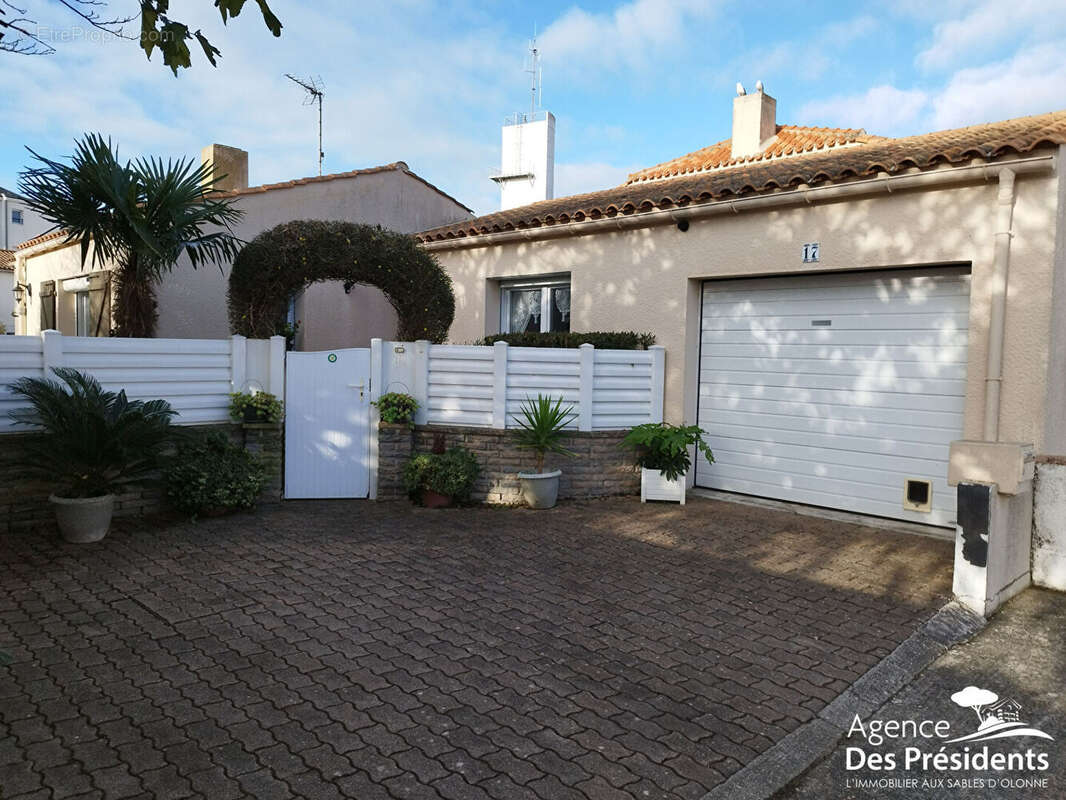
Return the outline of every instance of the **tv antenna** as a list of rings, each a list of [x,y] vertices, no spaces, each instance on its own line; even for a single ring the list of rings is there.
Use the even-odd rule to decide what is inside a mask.
[[[324,84],[320,76],[315,78],[302,79],[286,72],[285,76],[305,90],[306,95],[303,105],[318,104],[318,175],[322,175],[324,152],[322,148],[322,103],[324,95]]]
[[[534,120],[536,108],[540,103],[542,90],[542,72],[540,62],[540,53],[536,43],[536,32],[534,28],[534,36],[529,43],[529,54],[530,58],[528,67],[525,71],[531,76],[531,92],[530,121]]]

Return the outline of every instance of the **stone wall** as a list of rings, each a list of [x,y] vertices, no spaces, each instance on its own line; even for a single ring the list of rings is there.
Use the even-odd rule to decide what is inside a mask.
[[[1042,456],[1037,459],[1034,495],[1034,505],[1032,543],[1032,580],[1034,584],[1066,592],[1066,456]]]
[[[49,484],[26,478],[18,463],[20,445],[30,434],[0,434],[0,533],[53,521],[55,513],[47,500],[54,487]],[[235,442],[242,443],[250,451],[260,456],[266,464],[269,476],[260,498],[260,502],[278,502],[282,497],[283,429],[281,425],[208,425],[195,427],[203,430],[226,431]],[[115,497],[115,516],[134,516],[157,512],[165,508],[162,488],[146,486],[132,489]]]
[[[403,465],[413,452],[431,452],[436,435],[443,435],[445,447],[462,446],[473,452],[481,466],[481,474],[472,493],[472,500],[489,503],[510,504],[522,502],[517,472],[534,470],[533,454],[515,448],[512,432],[497,429],[451,426],[419,426],[412,430],[407,426],[382,424],[379,431],[378,499],[394,499],[406,496],[402,481]],[[581,498],[640,493],[640,472],[633,464],[632,453],[619,446],[626,431],[597,431],[571,434],[564,439],[563,446],[577,454],[573,458],[551,455],[546,459],[546,469],[562,469],[559,498]]]

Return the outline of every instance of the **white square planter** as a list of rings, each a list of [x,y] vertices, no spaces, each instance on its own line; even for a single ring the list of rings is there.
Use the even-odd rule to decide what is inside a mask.
[[[651,500],[659,500],[677,502],[684,506],[686,499],[686,492],[685,487],[686,479],[683,474],[674,480],[667,480],[661,471],[642,468],[641,479],[641,503]]]

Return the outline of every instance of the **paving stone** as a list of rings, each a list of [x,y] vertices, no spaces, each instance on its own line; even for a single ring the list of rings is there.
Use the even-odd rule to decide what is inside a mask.
[[[697,798],[799,730],[882,696],[906,667],[924,663],[980,625],[960,607],[934,614],[950,592],[951,544],[749,507],[696,499],[684,508],[615,500],[564,504],[546,513],[474,507],[436,515],[401,503],[329,502],[266,506],[252,513],[189,523],[119,519],[101,544],[74,550],[43,530],[0,536],[0,631],[15,632],[14,660],[0,668],[0,784],[7,795],[200,797],[413,798]],[[788,571],[765,569],[767,553]]]

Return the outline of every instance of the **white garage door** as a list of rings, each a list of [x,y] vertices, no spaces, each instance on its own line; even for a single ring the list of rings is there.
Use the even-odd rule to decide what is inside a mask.
[[[717,458],[713,465],[700,458],[695,475],[698,486],[941,526],[955,524],[955,492],[946,483],[949,443],[962,437],[966,369],[969,298],[968,269],[942,269],[708,282],[704,285],[698,420]]]

